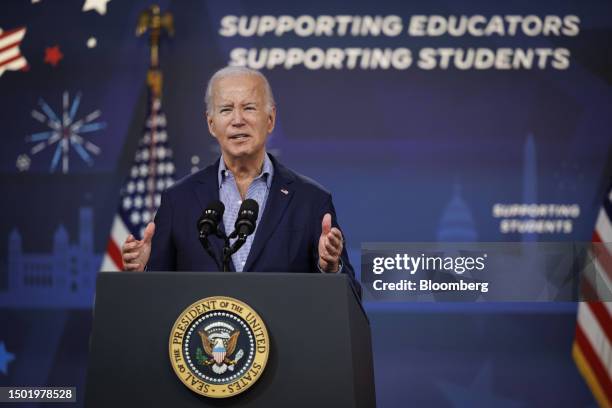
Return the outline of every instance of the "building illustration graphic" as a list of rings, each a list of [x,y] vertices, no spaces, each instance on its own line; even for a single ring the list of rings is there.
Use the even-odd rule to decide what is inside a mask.
[[[478,240],[478,234],[476,230],[473,216],[462,196],[461,192],[462,188],[459,183],[455,183],[453,187],[453,196],[443,212],[439,225],[436,238],[438,242],[474,242]]]
[[[71,242],[68,232],[61,223],[56,229],[52,238],[53,244],[51,253],[26,253],[23,249],[21,232],[15,227],[9,234],[8,247],[8,289],[4,292],[0,292],[0,307],[23,308],[37,307],[78,308],[89,308],[93,306],[96,276],[103,255],[94,253],[93,246],[94,233],[93,228],[93,210],[88,207],[81,207],[79,211],[79,220],[78,235],[76,243]]]

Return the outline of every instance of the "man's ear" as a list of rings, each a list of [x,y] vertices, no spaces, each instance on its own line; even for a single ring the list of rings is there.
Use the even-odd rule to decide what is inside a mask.
[[[274,106],[273,105],[268,115],[268,133],[271,133],[273,130],[275,126],[276,114],[276,107]]]
[[[212,117],[207,113],[205,113],[205,116],[209,132],[212,136],[216,138],[213,122]]]

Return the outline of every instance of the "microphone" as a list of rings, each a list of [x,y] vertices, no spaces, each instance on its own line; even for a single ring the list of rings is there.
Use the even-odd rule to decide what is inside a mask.
[[[219,270],[221,270],[221,266],[210,246],[208,239],[208,235],[218,235],[218,226],[222,219],[225,208],[224,204],[220,200],[210,202],[198,220],[197,227],[199,234],[199,239],[203,248],[211,257],[213,259]]]
[[[223,215],[225,208],[224,204],[218,200],[210,203],[208,205],[202,214],[197,223],[197,227],[201,237],[206,237],[209,235],[215,235],[217,232],[219,224],[223,218]]]
[[[252,199],[247,199],[243,201],[239,210],[235,224],[235,230],[227,237],[223,253],[223,271],[229,271],[229,263],[231,255],[235,253],[243,246],[247,239],[247,236],[253,233],[255,229],[259,210],[258,203]],[[230,239],[234,238],[237,237],[236,241],[230,246]]]
[[[236,222],[235,223],[235,233],[237,233],[239,238],[245,239],[249,235],[253,233],[255,229],[258,216],[259,208],[258,204],[255,200],[251,199],[247,199],[243,201],[243,202],[239,210]]]

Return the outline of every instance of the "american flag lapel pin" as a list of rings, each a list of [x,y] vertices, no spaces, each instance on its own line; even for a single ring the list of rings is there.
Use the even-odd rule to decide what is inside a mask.
[[[284,195],[288,195],[289,191],[283,188],[280,190]]]

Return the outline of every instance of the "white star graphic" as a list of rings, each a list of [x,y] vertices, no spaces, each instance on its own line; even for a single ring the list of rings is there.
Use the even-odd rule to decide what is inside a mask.
[[[21,172],[23,172],[29,170],[31,162],[31,159],[26,154],[22,154],[17,157],[16,164],[17,169]]]
[[[85,0],[82,10],[84,12],[91,10],[95,10],[96,11],[101,15],[105,15],[107,11],[107,3],[111,1],[109,0]]]
[[[88,48],[95,48],[97,44],[97,40],[96,38],[92,36],[87,40],[86,44]]]

